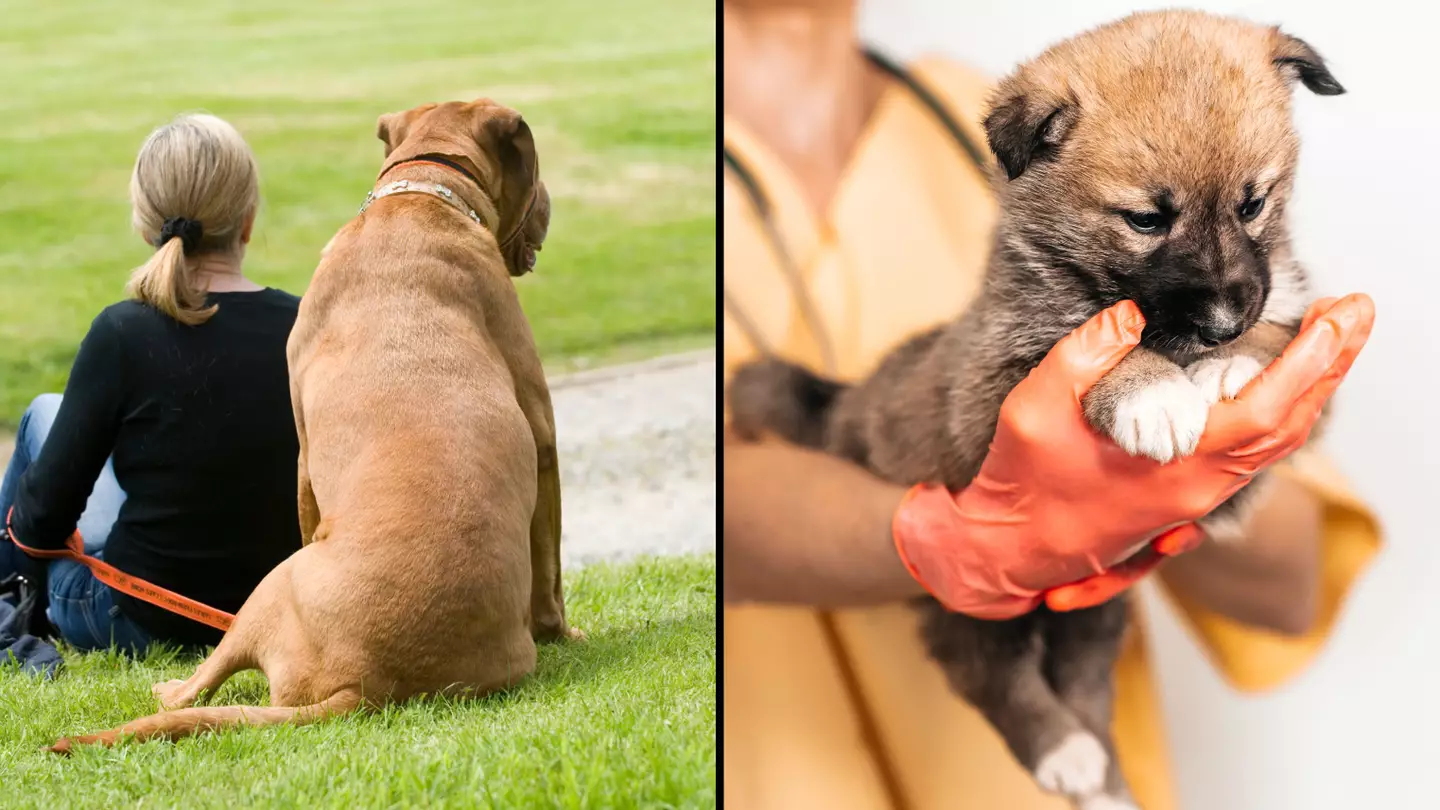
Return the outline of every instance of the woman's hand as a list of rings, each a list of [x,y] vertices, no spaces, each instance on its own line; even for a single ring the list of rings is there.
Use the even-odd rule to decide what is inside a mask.
[[[1235,399],[1213,405],[1202,440],[1192,456],[1165,465],[1130,455],[1086,424],[1080,405],[1083,395],[1138,343],[1145,323],[1137,307],[1127,300],[1103,312],[1063,339],[1005,400],[990,452],[974,482],[957,494],[926,485],[912,489],[895,514],[892,528],[897,549],[910,574],[949,609],[981,618],[1002,619],[1024,614],[1044,601],[1054,609],[1067,610],[1103,603],[1143,576],[1163,557],[1193,548],[1203,537],[1193,523],[1246,484],[1254,475],[1304,444],[1320,412],[1367,340],[1374,319],[1373,302],[1364,295],[1318,301],[1307,314],[1301,333],[1285,352]]]

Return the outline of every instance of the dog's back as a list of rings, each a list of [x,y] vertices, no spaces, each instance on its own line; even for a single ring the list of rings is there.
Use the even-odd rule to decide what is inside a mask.
[[[306,440],[306,461],[322,515],[338,517],[341,498],[359,497],[365,505],[394,496],[423,501],[435,514],[426,523],[437,529],[457,520],[470,522],[446,532],[463,538],[483,523],[493,523],[495,510],[529,514],[534,505],[535,450],[506,360],[487,331],[487,311],[496,299],[518,311],[513,285],[501,269],[501,260],[493,241],[476,229],[459,233],[431,227],[436,200],[411,195],[381,200],[342,233],[317,270],[304,299],[288,348],[297,412]],[[514,470],[515,492],[498,492],[490,504],[470,497],[455,504],[434,501],[442,492],[467,488],[476,477]],[[390,493],[358,491],[350,474],[359,458],[373,455],[386,471]],[[392,511],[410,511],[404,504],[394,504]]]
[[[415,194],[380,200],[336,239],[307,292],[289,346],[293,390],[306,472],[320,516],[315,542],[336,546],[334,564],[354,571],[323,574],[348,582],[343,600],[354,604],[353,635],[379,652],[389,645],[415,646],[414,626],[448,627],[436,664],[443,664],[430,688],[441,688],[456,680],[449,664],[460,650],[483,652],[496,671],[523,672],[533,668],[534,652],[527,615],[530,577],[529,525],[536,505],[537,451],[505,359],[486,330],[487,309],[496,298],[518,310],[514,290],[493,239],[479,229],[434,220],[447,212],[440,201]],[[405,592],[393,588],[397,569],[404,569]],[[424,679],[419,666],[406,677]]]

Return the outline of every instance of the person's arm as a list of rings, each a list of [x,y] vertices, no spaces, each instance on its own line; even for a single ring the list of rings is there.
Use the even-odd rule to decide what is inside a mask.
[[[77,353],[59,410],[38,458],[30,466],[18,484],[11,525],[18,540],[30,548],[59,550],[74,531],[96,481],[112,451],[120,424],[125,396],[125,364],[120,338],[108,312],[102,312],[93,322]]]
[[[1320,548],[1322,528],[1322,502],[1307,487],[1289,478],[1276,476],[1249,522],[1244,539],[1233,543],[1206,542],[1190,553],[1172,558],[1159,569],[1165,585],[1199,607],[1247,625],[1287,635],[1302,635],[1312,628],[1318,613],[1320,582]]]
[[[1323,407],[1367,341],[1375,318],[1373,303],[1363,294],[1315,302],[1298,337],[1237,399],[1216,404],[1195,454],[1166,466],[1130,455],[1091,429],[1079,405],[1088,389],[1118,364],[1140,339],[1145,319],[1133,302],[1120,302],[1066,335],[1004,399],[990,449],[975,478],[959,493],[924,484],[901,493],[821,464],[818,457],[757,451],[753,455],[731,437],[725,442],[725,558],[731,598],[818,604],[854,604],[898,598],[886,590],[899,584],[895,561],[949,610],[987,619],[1012,618],[1044,602],[1059,610],[1079,609],[1112,598],[1155,563],[1116,573],[1114,569],[1137,555],[1137,537],[1161,556],[1190,551],[1195,534],[1183,528],[1212,511],[1250,478],[1303,445]],[[887,523],[895,550],[881,552]]]
[[[832,456],[778,442],[748,443],[733,436],[727,425],[724,436],[723,563],[724,598],[729,602],[753,601],[831,607],[879,604],[926,594],[900,561],[892,536],[892,521],[907,489],[884,481],[856,466]]]

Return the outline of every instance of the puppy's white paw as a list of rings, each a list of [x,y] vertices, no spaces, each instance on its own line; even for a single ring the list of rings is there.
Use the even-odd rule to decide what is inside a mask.
[[[1081,799],[1078,804],[1078,810],[1140,810],[1138,806],[1131,801],[1124,798],[1100,794]]]
[[[1235,355],[1227,357],[1204,359],[1192,364],[1185,369],[1192,381],[1204,394],[1208,402],[1212,404],[1224,399],[1234,399],[1246,385],[1263,370],[1262,364],[1254,358],[1246,355]]]
[[[1074,732],[1069,735],[1057,746],[1041,758],[1034,773],[1037,784],[1048,791],[1074,797],[1092,795],[1103,787],[1109,762],[1109,758],[1102,745],[1094,735],[1088,732]]]
[[[1178,373],[1154,383],[1121,399],[1115,408],[1115,420],[1110,434],[1113,440],[1132,455],[1145,456],[1163,463],[1192,454],[1204,430],[1210,404],[1200,389],[1185,376]]]

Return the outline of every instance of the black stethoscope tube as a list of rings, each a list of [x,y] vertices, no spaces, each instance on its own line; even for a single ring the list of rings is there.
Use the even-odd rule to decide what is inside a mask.
[[[834,375],[837,367],[833,346],[804,283],[801,273],[775,223],[770,202],[750,169],[727,147],[722,147],[723,165],[738,181],[757,216],[767,241],[799,304],[802,316],[819,343],[826,372]],[[988,160],[945,108],[938,98],[900,66],[870,49],[865,54],[872,63],[906,87],[932,114],[982,174],[988,171]],[[773,357],[775,351],[761,335],[757,326],[742,309],[726,287],[723,293],[724,305],[736,323],[761,353]]]

